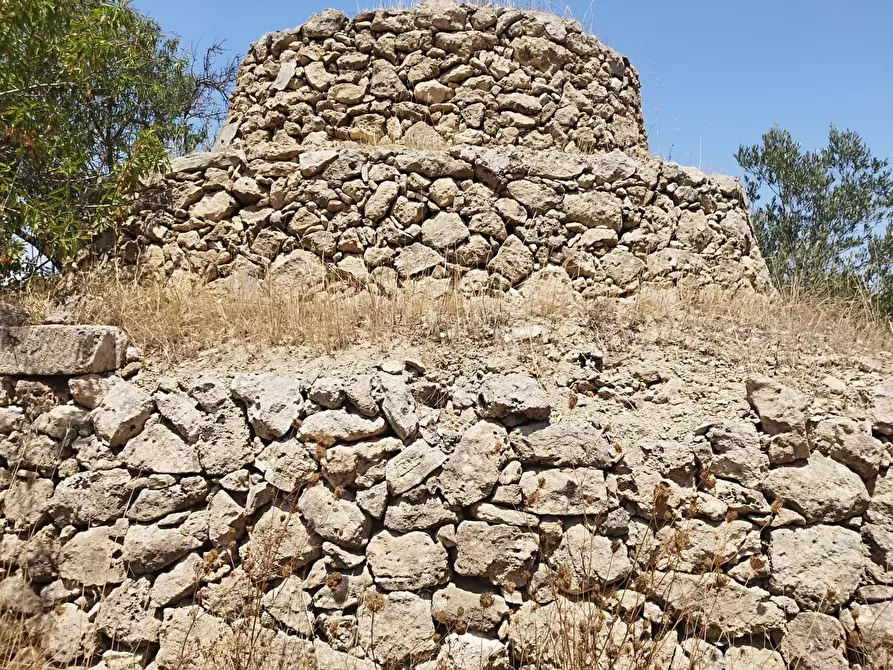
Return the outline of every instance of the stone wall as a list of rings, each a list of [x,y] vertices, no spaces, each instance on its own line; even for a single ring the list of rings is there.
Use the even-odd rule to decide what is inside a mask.
[[[608,418],[596,422],[582,405],[555,406],[556,383],[585,393],[613,383],[659,403],[661,375],[646,370],[602,375],[599,355],[579,352],[579,370],[561,383],[491,366],[472,376],[454,376],[415,360],[367,362],[363,372],[301,378],[266,373],[204,374],[193,378],[130,382],[112,373],[40,377],[60,369],[31,358],[26,376],[0,377],[0,480],[2,484],[0,609],[22,617],[44,642],[43,652],[55,667],[228,667],[251,651],[254,665],[238,667],[391,668],[504,670],[508,668],[883,668],[890,662],[888,641],[893,629],[893,476],[888,437],[893,431],[893,387],[877,386],[867,425],[844,416],[810,419],[808,396],[764,378],[748,380],[744,414],[707,421],[678,440],[665,439],[658,424],[632,443],[614,437]]]
[[[296,29],[266,35],[250,48],[242,65],[219,147],[250,148],[269,143],[279,147],[347,140],[366,142],[386,141],[431,148],[443,143],[491,146],[517,144],[536,149],[599,151],[620,149],[639,157],[648,156],[638,75],[627,59],[583,32],[579,23],[550,14],[434,1],[409,10],[378,10],[362,12],[350,19],[334,9],[321,13]]]
[[[199,274],[209,280],[245,274],[313,285],[325,282],[373,283],[386,290],[404,280],[426,277],[459,282],[465,290],[509,290],[534,276],[555,275],[584,295],[628,295],[644,283],[671,286],[681,283],[768,290],[767,272],[750,227],[744,195],[737,181],[654,159],[642,163],[618,151],[600,156],[535,151],[513,147],[491,149],[464,147],[434,151],[356,148],[298,149],[283,154],[262,145],[240,152],[197,154],[173,161],[173,171],[147,191],[143,209],[131,220],[121,256],[161,275]]]

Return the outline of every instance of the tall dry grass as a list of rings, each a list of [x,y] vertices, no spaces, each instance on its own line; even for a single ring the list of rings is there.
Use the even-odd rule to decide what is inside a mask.
[[[36,280],[0,294],[0,299],[24,306],[38,323],[46,314],[63,309],[71,312],[77,322],[120,326],[152,358],[169,362],[183,361],[203,350],[233,342],[264,346],[303,346],[320,353],[334,352],[362,343],[385,347],[397,341],[434,344],[448,341],[453,347],[495,345],[516,325],[533,321],[551,328],[551,340],[561,346],[563,336],[596,342],[607,351],[627,350],[646,343],[669,343],[742,366],[764,364],[768,355],[776,365],[796,365],[816,354],[846,357],[877,357],[885,360],[893,350],[893,331],[890,319],[860,300],[787,291],[768,296],[744,290],[733,294],[716,289],[694,290],[644,290],[625,299],[583,299],[559,284],[524,299],[516,294],[466,293],[455,283],[449,286],[424,280],[383,291],[377,287],[335,286],[313,292],[279,290],[261,283],[237,288],[177,284],[162,280],[139,280],[99,271],[56,279]]]

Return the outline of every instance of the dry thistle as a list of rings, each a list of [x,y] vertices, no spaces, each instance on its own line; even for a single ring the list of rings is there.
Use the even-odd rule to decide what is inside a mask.
[[[479,601],[481,606],[486,609],[493,606],[495,602],[494,596],[489,592],[481,593]]]
[[[340,587],[344,580],[344,578],[342,574],[338,572],[333,572],[326,575],[324,582],[326,586],[332,590],[336,590]]]
[[[386,601],[384,596],[376,591],[368,590],[364,596],[363,602],[366,608],[375,613],[380,611],[385,607]]]

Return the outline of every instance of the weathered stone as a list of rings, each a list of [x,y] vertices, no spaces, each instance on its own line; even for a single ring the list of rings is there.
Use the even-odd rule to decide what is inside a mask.
[[[620,200],[611,193],[601,192],[592,192],[581,195],[569,195],[565,197],[562,207],[569,221],[580,223],[590,228],[602,227],[607,228],[619,233],[622,229],[622,208]]]
[[[384,418],[380,417],[372,419],[368,418],[342,410],[325,410],[309,416],[304,420],[299,430],[300,436],[306,441],[311,441],[324,446],[329,446],[339,441],[351,442],[370,438],[381,434],[386,431],[387,425]]]
[[[156,406],[159,412],[174,428],[179,434],[190,443],[196,442],[201,435],[205,417],[195,408],[195,402],[182,394],[174,393],[156,392],[153,397]]]
[[[334,9],[328,9],[318,14],[314,14],[302,25],[301,30],[303,35],[311,39],[323,39],[331,37],[344,28],[348,22],[348,18],[344,13]]]
[[[202,471],[198,452],[195,446],[189,445],[161,423],[155,423],[130,440],[119,456],[128,467],[142,473],[150,472],[172,474],[183,474],[198,473]]]
[[[266,373],[258,374],[239,374],[234,377],[231,388],[234,397],[246,404],[249,420],[256,434],[263,439],[276,439],[281,437],[293,427],[300,416],[303,400],[300,381]]]
[[[369,197],[364,210],[365,216],[373,222],[378,222],[387,215],[395,201],[399,193],[399,188],[396,182],[390,181],[385,181],[379,185],[373,194]]]
[[[199,548],[203,543],[194,537],[181,532],[180,528],[164,528],[155,524],[150,526],[133,525],[128,529],[124,539],[123,550],[123,559],[134,574],[145,574],[158,571],[180,558],[189,552]]]
[[[510,583],[516,586],[522,586],[527,582],[532,571],[534,559],[539,549],[538,539],[536,535],[511,525],[491,525],[485,522],[471,521],[463,521],[458,527],[456,536],[457,556],[455,563],[455,571],[462,575],[486,578],[494,584],[505,586]]]
[[[232,216],[238,209],[238,203],[225,191],[219,191],[205,195],[200,201],[191,207],[189,211],[191,216],[213,222],[219,222]]]
[[[532,513],[565,516],[586,515],[592,517],[601,515],[617,505],[609,498],[603,471],[593,468],[581,468],[575,469],[565,468],[523,472],[520,483],[524,500],[523,509]]]
[[[98,630],[116,644],[134,648],[147,643],[156,643],[162,622],[153,616],[154,612],[149,604],[151,586],[146,577],[135,580],[129,579],[111,591],[101,602],[95,624]]]
[[[60,550],[58,560],[59,577],[86,586],[102,586],[122,582],[125,577],[124,561],[121,557],[121,546],[110,538],[110,528],[102,526],[88,529],[75,535]]]
[[[315,619],[312,608],[312,595],[304,590],[304,582],[296,576],[292,575],[285,578],[282,583],[264,594],[261,601],[264,608],[272,617],[299,635],[308,636],[313,635]]]
[[[33,428],[39,432],[60,440],[72,439],[79,435],[85,434],[89,431],[90,413],[81,408],[68,405],[60,405],[53,408],[37,417],[33,422]]]
[[[316,636],[313,641],[316,665],[317,670],[379,670],[379,666],[371,660],[359,658],[342,651],[337,650]]]
[[[624,544],[593,533],[582,524],[574,524],[565,531],[559,546],[550,559],[551,564],[558,574],[557,581],[558,588],[567,593],[580,594],[626,577],[632,569],[632,564],[627,556]]]
[[[383,464],[390,455],[400,451],[403,447],[402,441],[392,437],[385,437],[377,440],[359,442],[348,445],[338,445],[327,450],[323,466],[323,475],[333,487],[356,486],[368,486],[384,477]],[[366,476],[371,470],[375,474]]]
[[[732,580],[713,572],[703,575],[695,575],[678,572],[666,573],[657,573],[654,578],[659,587],[655,595],[674,614],[683,614],[703,630],[709,640],[728,639],[783,631],[786,621],[785,613],[771,600],[768,592],[756,587],[745,587]]]
[[[259,453],[255,460],[254,466],[264,474],[264,479],[283,492],[290,493],[299,489],[318,471],[318,465],[308,450],[301,442],[294,438],[273,442]]]
[[[159,574],[153,583],[150,595],[151,607],[163,607],[182,600],[194,592],[204,574],[208,571],[208,567],[197,554],[188,554],[184,559],[167,572]]]
[[[456,514],[446,508],[440,499],[430,494],[426,494],[412,499],[399,498],[386,508],[384,519],[384,526],[390,530],[403,533],[415,530],[425,530],[438,527],[450,523],[457,523]]]
[[[519,238],[514,235],[509,235],[500,247],[496,255],[487,265],[487,269],[503,276],[513,285],[518,284],[529,276],[534,271],[534,257],[532,253]]]
[[[786,634],[781,643],[780,651],[789,666],[804,670],[846,670],[849,666],[845,655],[846,649],[845,631],[838,620],[830,616],[812,612],[801,612],[788,625]]]
[[[536,463],[561,467],[595,467],[606,468],[612,466],[621,456],[609,443],[603,432],[587,421],[575,419],[567,419],[558,423],[534,423],[525,425],[512,431],[509,437],[516,456],[524,463]]]
[[[386,475],[389,491],[395,495],[400,495],[408,491],[424,481],[447,460],[448,456],[438,449],[429,445],[424,440],[418,439],[387,462]]]
[[[849,467],[865,479],[877,475],[885,455],[884,445],[869,433],[861,430],[856,422],[845,418],[832,418],[819,423],[812,431],[811,438],[818,451]]]
[[[394,267],[405,280],[426,274],[445,263],[443,256],[436,251],[420,243],[414,243],[401,249],[394,262]]]
[[[743,422],[729,423],[714,425],[707,434],[713,452],[706,464],[716,476],[734,480],[754,489],[760,487],[769,468],[769,459],[762,450],[756,429],[752,424]]]
[[[873,426],[873,430],[883,435],[893,435],[893,380],[888,380],[874,387],[873,391],[871,415]]]
[[[748,400],[760,417],[764,432],[773,435],[785,432],[804,432],[808,409],[810,402],[808,397],[796,390],[782,385],[768,378],[750,378],[746,383]]]
[[[305,490],[299,499],[298,508],[312,529],[323,538],[343,546],[356,549],[362,547],[368,539],[370,530],[370,522],[355,503],[337,497],[327,488],[320,483]]]
[[[45,646],[43,652],[47,659],[63,667],[74,663],[80,657],[90,658],[100,644],[94,626],[89,620],[88,614],[80,609],[74,603],[63,603],[51,613],[43,629],[44,637],[43,641]]]
[[[414,437],[418,428],[418,417],[416,413],[415,401],[409,388],[400,376],[382,373],[375,377],[374,382],[380,395],[381,411],[394,431],[401,440],[406,441]]]
[[[209,663],[218,655],[219,651],[234,643],[234,633],[224,620],[209,614],[196,604],[185,607],[164,609],[159,638],[159,648],[155,658],[155,663],[164,670],[174,670],[185,666],[200,667]]]
[[[482,500],[491,494],[497,483],[502,467],[508,459],[507,435],[505,429],[499,424],[486,421],[481,421],[466,430],[455,449],[444,464],[438,480],[441,491],[450,505],[467,506]]]
[[[25,530],[40,524],[51,509],[51,499],[54,495],[53,481],[49,479],[38,479],[32,480],[15,478],[5,491],[2,500],[2,506],[3,514],[15,530]]]
[[[438,649],[434,639],[435,629],[430,613],[430,603],[417,595],[401,591],[396,591],[380,596],[382,603],[374,602],[374,598],[368,598],[366,603],[360,606],[357,612],[358,634],[360,646],[365,649],[374,650],[374,658],[386,667],[397,667],[407,662],[412,657],[424,657],[432,654]]]
[[[57,487],[49,504],[49,512],[58,525],[88,525],[115,521],[122,516],[130,501],[132,493],[131,477],[128,471],[123,469],[112,469],[78,473],[61,481]],[[7,516],[9,516],[9,499],[7,498]]]
[[[286,506],[272,505],[261,517],[250,532],[249,555],[259,561],[299,568],[318,558],[322,541],[320,537],[308,530],[301,520],[297,511],[293,511]]]
[[[893,652],[890,648],[890,641],[893,637],[893,613],[889,602],[883,602],[874,604],[860,605],[849,615],[855,620],[856,630],[860,639],[860,647],[872,664],[867,666],[873,670],[882,670],[890,665],[893,660]]]
[[[551,406],[547,397],[536,379],[524,373],[511,373],[504,375],[492,375],[484,380],[480,390],[481,416],[485,418],[503,419],[507,423],[519,423],[522,418],[542,421],[548,418],[551,412]]]
[[[246,514],[244,508],[237,503],[226,491],[219,490],[208,500],[208,540],[217,547],[229,547],[241,538],[245,530],[246,520]]]
[[[484,591],[468,591],[451,584],[433,593],[431,605],[432,616],[438,622],[452,629],[462,627],[468,630],[486,633],[493,631],[508,613],[509,609],[504,599],[496,594]]]
[[[817,525],[809,527],[792,529],[784,528],[772,531],[769,547],[769,556],[772,568],[770,585],[773,590],[793,598],[802,608],[815,610],[822,609],[831,610],[840,606],[850,599],[860,583],[867,564],[864,546],[858,533],[841,527]]]
[[[771,470],[764,480],[763,489],[770,497],[783,500],[785,505],[800,513],[810,522],[835,522],[862,514],[868,507],[870,499],[867,489],[859,476],[840,463],[819,454],[813,454],[804,465],[786,465]]]
[[[426,589],[444,584],[449,580],[449,565],[446,550],[440,545],[434,542],[426,532],[411,532],[404,535],[393,535],[387,531],[382,531],[371,539],[366,549],[366,557],[377,586],[390,591]]]
[[[510,666],[508,650],[507,646],[501,641],[468,633],[459,634],[454,631],[443,640],[437,662],[438,666],[450,670],[463,670],[467,668],[476,668],[482,670],[507,670]]]
[[[0,375],[34,376],[75,375],[113,371],[123,364],[123,355],[126,339],[123,333],[117,328],[105,326],[56,326],[43,326],[0,327]]]
[[[469,239],[469,231],[459,214],[442,212],[424,222],[421,232],[423,244],[438,250],[455,248]]]
[[[149,395],[138,387],[126,382],[121,382],[113,385],[108,391],[100,404],[92,413],[92,417],[96,434],[112,446],[120,445],[139,433],[154,409],[154,403]]]

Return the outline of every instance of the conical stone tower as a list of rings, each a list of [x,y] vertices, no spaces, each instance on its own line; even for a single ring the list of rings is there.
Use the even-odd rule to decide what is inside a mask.
[[[745,198],[738,181],[649,157],[637,73],[628,60],[584,33],[578,22],[543,13],[434,0],[408,10],[373,10],[352,17],[329,9],[296,29],[266,35],[253,45],[241,66],[227,119],[213,152],[175,159],[171,171],[148,190],[142,209],[131,221],[118,255],[152,273],[234,281],[252,277],[303,290],[334,283],[392,286],[409,281],[457,283],[466,291],[507,291],[547,279],[585,296],[628,296],[644,284],[768,290],[767,272],[749,223]]]

